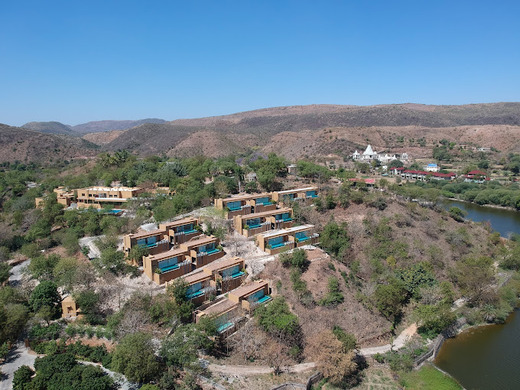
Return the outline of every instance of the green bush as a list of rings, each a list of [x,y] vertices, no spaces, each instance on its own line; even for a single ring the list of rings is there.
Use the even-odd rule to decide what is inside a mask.
[[[320,305],[330,307],[335,306],[343,302],[344,298],[339,288],[339,280],[335,277],[331,277],[328,281],[328,292],[319,302]]]

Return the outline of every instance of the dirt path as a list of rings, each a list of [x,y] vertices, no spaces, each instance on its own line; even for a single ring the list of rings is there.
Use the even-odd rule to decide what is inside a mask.
[[[273,372],[273,368],[266,366],[229,365],[222,365],[210,364],[209,368],[211,372],[232,375],[240,375],[244,376],[251,375],[257,375],[268,374]],[[316,364],[313,362],[308,363],[304,363],[286,367],[282,367],[282,371],[288,373],[298,373],[306,371],[315,368]]]
[[[404,347],[407,342],[417,331],[417,325],[414,323],[409,326],[399,334],[399,336],[394,340],[392,344],[388,344],[381,346],[377,347],[373,347],[363,348],[359,350],[359,354],[365,356],[370,356],[374,355],[378,353],[385,353],[392,350],[398,350]]]

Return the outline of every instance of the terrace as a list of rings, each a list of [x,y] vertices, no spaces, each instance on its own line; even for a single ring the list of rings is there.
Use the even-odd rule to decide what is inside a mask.
[[[259,280],[251,283],[247,285],[242,286],[229,292],[228,297],[229,300],[236,303],[241,303],[243,309],[251,311],[256,307],[261,304],[265,303],[271,300],[271,297],[267,294],[269,294],[269,287],[268,282],[263,280]]]
[[[259,194],[251,194],[239,195],[223,199],[215,199],[215,208],[226,211],[226,218],[231,219],[238,215],[243,215],[270,210],[276,208],[276,204],[272,200],[270,193],[263,193]]]
[[[318,191],[318,187],[307,187],[303,188],[273,192],[273,199],[277,202],[285,203],[295,201],[311,201],[314,199],[319,197]]]
[[[203,272],[196,272],[183,278],[187,285],[186,297],[194,302],[194,304],[200,304],[206,300],[206,296],[215,291],[217,289],[210,284],[212,277]]]
[[[188,241],[180,245],[182,249],[189,251],[190,255],[195,262],[196,260],[196,266],[200,267],[210,263],[215,260],[225,255],[225,253],[222,249],[219,244],[219,240],[215,237],[211,236],[210,237],[205,236],[189,241]]]
[[[149,254],[155,254],[169,250],[169,241],[166,237],[166,231],[161,229],[152,231],[126,235],[123,240],[124,249],[125,253],[129,253],[132,248],[137,247],[148,249]]]
[[[212,275],[214,279],[211,284],[218,286],[222,294],[239,286],[246,275],[243,271],[245,267],[244,259],[236,257],[212,263],[202,268],[202,271],[209,275]]]
[[[180,249],[176,249],[150,256],[145,256],[143,259],[143,269],[145,274],[153,281],[158,284],[162,284],[186,274],[193,270],[193,264],[188,251]]]
[[[180,220],[166,223],[160,224],[160,228],[167,231],[168,236],[172,245],[177,245],[187,241],[200,234],[198,222],[197,218],[185,218]]]
[[[300,246],[318,243],[319,235],[312,232],[314,225],[308,224],[290,228],[267,232],[264,234],[260,234],[257,239],[258,245],[260,249],[272,255],[276,254],[286,249],[292,249]]]
[[[282,208],[268,211],[240,216],[236,216],[234,219],[234,225],[236,230],[241,234],[247,237],[250,237],[263,232],[276,228],[290,227],[292,224],[292,208]]]

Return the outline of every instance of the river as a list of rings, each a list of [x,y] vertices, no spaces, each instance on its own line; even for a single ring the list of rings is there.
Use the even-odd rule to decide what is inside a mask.
[[[505,324],[473,328],[444,343],[435,361],[436,365],[453,376],[467,389],[520,389],[520,313],[518,309],[509,316]],[[443,204],[447,209],[452,206],[456,206],[468,212],[467,218],[478,222],[489,221],[492,228],[503,236],[508,237],[512,232],[520,234],[520,213],[512,210],[485,207],[463,202],[448,201]]]

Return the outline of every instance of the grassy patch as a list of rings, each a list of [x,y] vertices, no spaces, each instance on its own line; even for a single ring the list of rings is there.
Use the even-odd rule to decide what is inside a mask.
[[[401,375],[401,383],[406,389],[415,390],[413,389],[422,390],[460,390],[462,388],[455,380],[441,372],[431,365],[427,364],[418,370],[407,373]]]

